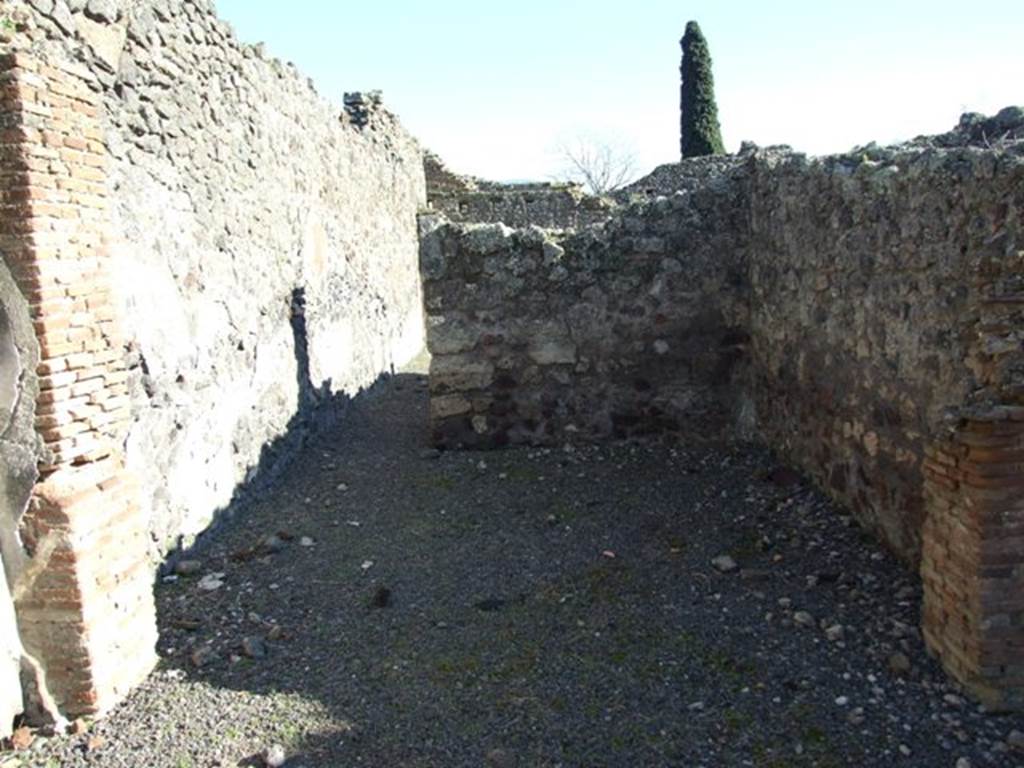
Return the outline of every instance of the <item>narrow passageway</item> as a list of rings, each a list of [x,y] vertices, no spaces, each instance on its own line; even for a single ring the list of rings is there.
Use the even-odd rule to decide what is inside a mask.
[[[157,585],[162,665],[126,703],[87,733],[46,743],[28,757],[26,765],[188,767],[262,765],[262,750],[283,745],[289,766],[914,766],[1019,765],[1005,738],[1022,720],[981,714],[957,694],[923,650],[918,631],[918,582],[836,509],[757,447],[623,445],[595,448],[435,453],[427,448],[426,377],[406,371],[356,400],[339,429],[308,444],[281,482],[203,542],[182,574]]]

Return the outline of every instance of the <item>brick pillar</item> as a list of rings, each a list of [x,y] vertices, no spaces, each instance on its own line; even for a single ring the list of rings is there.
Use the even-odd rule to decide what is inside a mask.
[[[991,709],[1024,709],[1024,406],[999,406],[965,420],[955,435],[928,450],[925,465],[925,494],[928,513],[923,535],[922,575],[924,584],[923,632],[929,648],[939,657],[946,670]]]
[[[14,590],[22,644],[44,665],[48,688],[68,716],[107,710],[148,673],[155,660],[155,616],[145,528],[132,479],[123,464],[121,448],[130,415],[124,347],[110,300],[104,237],[107,230],[106,150],[102,142],[99,99],[75,69],[43,65],[23,53],[0,55],[0,250],[29,302],[40,348],[40,393],[36,406],[36,428],[48,452],[21,527],[22,540],[33,560]]]

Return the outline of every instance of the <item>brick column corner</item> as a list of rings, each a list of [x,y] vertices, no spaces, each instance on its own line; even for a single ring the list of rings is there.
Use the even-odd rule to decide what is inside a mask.
[[[0,251],[28,301],[40,349],[36,428],[47,452],[28,509],[21,521],[21,537],[32,561],[13,588],[19,631],[24,647],[42,664],[50,692],[66,715],[94,714],[110,708],[150,671],[155,661],[155,613],[144,523],[133,478],[123,465],[122,446],[130,415],[124,346],[111,300],[105,239],[108,230],[106,168],[99,99],[73,65],[43,63],[24,53],[0,54]]]
[[[964,420],[958,432],[928,449],[924,467],[927,516],[923,532],[922,574],[924,593],[922,628],[928,647],[940,660],[947,672],[992,710],[1019,710],[1024,708],[1024,406],[997,406]]]

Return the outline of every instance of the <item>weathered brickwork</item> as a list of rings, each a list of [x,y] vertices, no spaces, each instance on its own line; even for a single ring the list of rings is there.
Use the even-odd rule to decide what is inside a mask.
[[[107,711],[148,674],[155,661],[156,626],[152,592],[152,570],[147,558],[145,521],[138,504],[138,487],[119,460],[106,459],[72,470],[56,472],[38,486],[22,523],[22,539],[34,560],[20,580],[25,585],[15,602],[22,644],[45,667],[45,682],[62,713],[70,716]]]
[[[108,456],[130,417],[122,341],[111,303],[104,238],[107,205],[105,148],[101,141],[96,95],[69,73],[36,64],[23,54],[7,58],[4,107],[22,116],[21,124],[9,130],[4,148],[9,154],[6,197],[8,223],[3,250],[30,302],[42,356],[36,424],[51,456],[43,471],[50,472],[64,465],[88,463]]]
[[[955,677],[963,681],[972,692],[992,708],[1024,709],[1024,253],[1019,240],[1024,212],[1024,192],[1019,178],[1015,189],[990,209],[991,215],[979,222],[983,234],[975,248],[977,271],[973,288],[980,299],[977,314],[971,317],[975,329],[969,361],[976,387],[971,397],[977,404],[964,409],[948,430],[925,449],[924,492],[928,514],[924,523],[921,571],[925,586],[923,629],[928,643]]]
[[[3,127],[0,166],[4,191],[0,249],[28,305],[39,347],[35,427],[43,445],[39,470],[44,480],[35,487],[19,528],[20,542],[29,558],[11,579],[21,644],[45,669],[45,685],[64,714],[84,714],[106,710],[146,675],[155,660],[155,620],[144,523],[133,477],[124,467],[121,447],[130,417],[124,346],[110,298],[109,257],[105,245],[107,222],[106,152],[100,128],[98,98],[73,68],[44,64],[23,53],[0,56],[0,117]]]
[[[798,156],[767,158],[754,177],[751,256],[753,388],[762,434],[847,506],[910,564],[920,564],[925,586],[924,634],[951,673],[992,706],[1021,706],[1024,631],[1011,607],[1021,592],[1024,548],[1015,526],[1024,467],[1012,461],[1022,425],[1008,419],[1024,394],[1024,318],[1021,285],[1024,256],[1019,237],[1024,209],[1024,163],[1019,148],[1003,152],[950,141],[942,151],[928,146],[811,161]]]
[[[998,406],[963,421],[953,436],[928,446],[924,463],[924,490],[928,514],[924,526],[921,574],[925,584],[923,630],[929,646],[938,654],[946,668],[987,705],[996,709],[1024,707],[1024,543],[1024,406]]]

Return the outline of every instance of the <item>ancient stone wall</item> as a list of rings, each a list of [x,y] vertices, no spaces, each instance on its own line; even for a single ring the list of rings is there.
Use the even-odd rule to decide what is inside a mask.
[[[180,540],[187,544],[253,473],[267,442],[312,428],[317,407],[339,406],[422,345],[422,319],[416,253],[416,211],[425,201],[420,147],[375,99],[351,99],[350,112],[324,101],[292,66],[266,57],[260,47],[239,43],[205,0],[112,2],[65,5],[59,1],[36,3],[37,47],[62,48],[83,59],[100,97],[105,145],[110,156],[111,242],[116,306],[128,333],[132,422],[126,441],[126,459],[142,480],[140,503],[148,514],[155,558]]]
[[[718,314],[729,335],[737,335],[739,359],[749,374],[723,379],[716,389],[742,387],[744,392],[728,401],[755,403],[759,432],[848,504],[897,551],[913,562],[920,552],[923,448],[961,407],[1005,391],[1020,377],[1018,316],[982,320],[1012,302],[985,298],[1017,268],[992,254],[1005,249],[1015,225],[1012,212],[1021,172],[1019,154],[985,152],[975,147],[909,148],[811,160],[783,149],[697,163],[706,174],[699,185],[692,167],[659,175],[681,180],[682,191],[629,206],[602,226],[561,235],[444,224],[425,239],[422,254],[431,322],[428,341],[442,363],[450,348],[471,358],[484,349],[460,312],[491,324],[478,330],[492,345],[509,317],[524,325],[543,320],[535,329],[512,334],[540,344],[548,337],[565,337],[558,320],[587,310],[594,318],[586,326],[607,341],[598,358],[614,358],[616,349],[650,347],[648,335],[680,350],[664,364],[667,370],[708,372],[707,338],[685,348],[693,338],[688,323],[659,328],[665,317],[687,312]],[[584,290],[604,271],[620,281],[604,291],[636,318],[632,324],[593,309]],[[616,366],[639,373],[643,364],[639,356]],[[552,280],[546,271],[555,265],[572,279]],[[575,381],[565,391],[591,390],[596,384]],[[666,279],[676,260],[681,278]],[[556,261],[537,254],[565,251]],[[703,424],[683,424],[682,431],[695,432]],[[617,434],[608,430],[584,430],[588,435]],[[659,258],[639,254],[651,248]]]
[[[358,391],[417,351],[423,330],[419,268],[423,274],[432,369],[431,416],[438,444],[485,446],[660,435],[693,439],[759,433],[841,500],[910,562],[922,561],[925,637],[951,673],[994,706],[1024,706],[1024,627],[1021,616],[1024,335],[1021,230],[1024,182],[1024,112],[967,118],[955,133],[887,151],[875,147],[820,161],[776,150],[661,169],[613,204],[582,197],[573,187],[489,185],[428,166],[434,207],[459,221],[424,214],[417,260],[415,212],[427,202],[422,152],[373,94],[349,94],[342,109],[328,104],[292,69],[237,41],[206,0],[29,0],[17,7],[16,51],[0,53],[0,450],[6,463],[0,474],[0,719],[28,702],[53,716],[104,711],[145,674],[153,661],[153,563],[171,547],[188,544],[249,481],[272,472],[309,430],[329,419]],[[7,692],[20,673],[23,701]]]
[[[431,366],[432,417],[435,440],[442,445],[495,445],[664,434],[715,437],[734,432],[743,410],[743,361],[747,326],[743,259],[746,227],[741,180],[724,176],[722,184],[628,207],[614,220],[570,234],[550,233],[536,227],[515,231],[500,224],[464,225],[424,217],[421,249]]]
[[[606,220],[612,215],[616,205],[612,199],[587,194],[578,184],[557,182],[545,183],[502,184],[456,174],[449,170],[437,156],[428,153],[425,158],[425,167],[428,199],[431,208],[453,222],[474,223],[501,223],[511,227],[524,227],[535,226],[554,229],[567,229],[583,227]]]
[[[33,0],[15,9],[17,29],[4,65],[2,125],[3,199],[0,251],[14,287],[0,295],[8,326],[31,329],[35,339],[14,342],[21,374],[15,385],[0,375],[0,406],[14,385],[29,428],[4,432],[2,449],[25,460],[7,465],[0,533],[6,580],[17,611],[17,632],[6,621],[0,592],[0,718],[21,702],[7,695],[8,655],[39,671],[38,691],[65,715],[105,710],[148,671],[153,659],[154,631],[151,586],[156,563],[171,547],[189,544],[248,482],[279,467],[303,435],[338,414],[346,401],[421,349],[423,330],[414,215],[426,203],[422,157],[418,145],[376,99],[348,98],[348,110],[326,103],[295,70],[238,41],[206,2]]]
[[[924,635],[950,671],[993,707],[1024,704],[1024,626],[1019,619],[1019,569],[1024,553],[1016,519],[1023,513],[1024,466],[1018,459],[1024,427],[1018,405],[1024,401],[1024,320],[1021,293],[1024,258],[1020,237],[1024,205],[1024,145],[997,151],[950,141],[945,147],[923,145],[898,151],[870,148],[856,155],[810,161],[800,156],[766,156],[757,163],[752,189],[751,314],[753,389],[762,435],[842,502],[910,564],[920,564],[925,587]]]
[[[426,220],[421,249],[428,314],[428,344],[434,355],[431,414],[439,444],[485,445],[663,433],[692,437],[743,432],[752,424],[766,441],[830,492],[909,563],[921,565],[925,586],[924,635],[952,673],[993,706],[1024,706],[1024,635],[1019,594],[1024,545],[1017,519],[1023,514],[1024,292],[1024,256],[1020,236],[1024,207],[1024,143],[1012,137],[1024,114],[1011,108],[988,120],[969,120],[954,133],[893,148],[868,147],[847,155],[812,160],[784,149],[745,152],[738,159],[703,162],[703,179],[688,166],[658,171],[647,184],[657,193],[678,179],[680,191],[623,209],[603,225],[554,238],[537,231],[455,225]],[[978,126],[995,126],[1011,137],[992,147]]]
[[[811,161],[799,155],[767,155],[757,163],[752,198],[751,321],[759,418],[765,436],[853,508],[862,520],[908,560],[917,561],[924,514],[921,466],[924,446],[936,437],[948,414],[980,395],[978,329],[983,300],[978,287],[979,260],[992,249],[987,242],[1002,226],[996,221],[1023,177],[1018,163],[972,148],[873,153]]]

